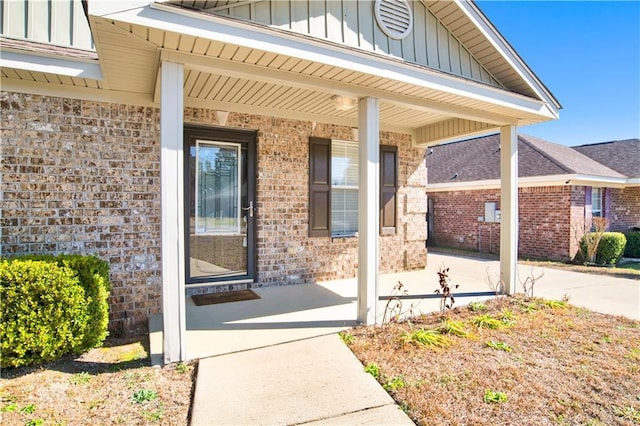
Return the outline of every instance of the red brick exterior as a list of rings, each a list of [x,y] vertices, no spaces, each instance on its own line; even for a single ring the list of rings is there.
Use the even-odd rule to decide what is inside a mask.
[[[110,327],[115,331],[127,317],[139,326],[162,309],[159,109],[153,108],[6,92],[0,92],[2,180],[1,256],[31,253],[69,253],[94,254],[111,264]],[[254,286],[305,283],[356,276],[357,269],[357,238],[308,238],[308,136],[353,139],[352,129],[348,127],[254,115],[232,113],[228,115],[227,127],[257,129],[257,278]],[[421,268],[426,264],[425,188],[426,172],[422,150],[413,148],[410,135],[381,131],[381,143],[398,146],[399,159],[398,220],[397,233],[380,237],[380,271],[389,272]],[[184,123],[218,125],[215,110],[185,108]]]
[[[591,227],[591,207],[585,186],[555,186],[551,187],[533,187],[519,188],[519,256],[523,258],[535,258],[568,261],[575,257],[579,249],[579,241],[585,230]],[[438,192],[427,193],[433,204],[433,233],[430,237],[430,244],[499,254],[500,223],[479,222],[478,218],[484,215],[484,202],[496,202],[500,209],[500,189]],[[604,214],[610,221],[609,230],[620,231],[640,226],[640,187],[605,188]]]
[[[569,259],[574,259],[579,252],[579,242],[584,234],[591,226],[591,207],[590,200],[587,200],[586,196],[587,188],[583,186],[572,186],[570,204],[569,210],[570,224],[569,253],[568,255]]]
[[[614,188],[610,189],[611,193],[611,209],[609,214],[610,226],[611,230],[618,230],[623,231],[635,227],[640,227],[640,186],[621,188]]]

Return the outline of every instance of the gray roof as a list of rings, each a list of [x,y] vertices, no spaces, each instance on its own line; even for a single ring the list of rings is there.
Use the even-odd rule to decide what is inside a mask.
[[[628,139],[623,140],[591,144],[572,147],[577,151],[585,155],[630,178],[640,178],[640,139]]]
[[[11,48],[19,50],[25,50],[31,52],[43,54],[52,54],[74,58],[98,60],[98,56],[97,52],[65,46],[61,46],[29,40],[17,39],[0,35],[0,44],[4,49]]]
[[[492,180],[500,178],[500,134],[486,136],[440,145],[427,149],[426,162],[428,173],[428,184],[442,183],[469,182],[483,180]],[[625,178],[626,176],[569,147],[557,144],[530,136],[520,134],[518,138],[518,148],[519,152],[518,171],[519,177],[549,176],[555,175],[578,174],[610,178]]]

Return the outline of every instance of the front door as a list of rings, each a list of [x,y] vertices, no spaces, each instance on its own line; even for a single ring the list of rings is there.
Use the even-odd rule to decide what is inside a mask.
[[[188,146],[185,171],[186,175],[185,201],[186,205],[185,219],[186,233],[186,284],[227,282],[254,279],[255,251],[254,243],[256,211],[255,188],[255,132],[248,131],[197,127],[185,127],[185,142]]]

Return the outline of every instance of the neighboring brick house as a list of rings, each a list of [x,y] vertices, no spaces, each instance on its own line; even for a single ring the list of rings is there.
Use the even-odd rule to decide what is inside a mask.
[[[358,320],[370,323],[376,319],[377,273],[423,268],[426,260],[425,146],[496,129],[515,147],[516,127],[556,119],[561,106],[473,2],[378,0],[311,2],[281,0],[241,1],[167,0],[39,2],[17,1],[1,2],[0,40],[2,151],[2,255],[67,252],[96,254],[111,264],[110,326],[114,329],[127,318],[142,326],[150,315],[163,313],[166,362],[185,359],[185,294],[300,283],[358,276]],[[515,271],[515,261],[504,266]]]
[[[518,165],[519,185],[519,253],[521,257],[549,259],[566,261],[574,258],[578,250],[578,240],[590,226],[593,215],[608,218],[610,230],[624,230],[640,226],[640,140],[636,139],[595,144],[571,148],[525,135],[518,135],[519,153]],[[495,253],[499,251],[500,233],[499,218],[495,218],[495,211],[500,212],[499,173],[500,140],[498,134],[441,145],[427,150],[429,240],[432,244]]]
[[[577,146],[573,149],[610,168],[628,177],[627,184],[623,187],[612,187],[607,189],[604,201],[604,213],[610,224],[610,230],[617,231],[640,227],[640,139],[630,139],[626,140],[614,141]]]

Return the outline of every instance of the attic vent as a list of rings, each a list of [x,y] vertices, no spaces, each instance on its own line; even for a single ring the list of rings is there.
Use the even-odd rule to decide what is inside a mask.
[[[407,0],[376,0],[374,6],[376,20],[379,26],[386,35],[394,39],[403,39],[409,35],[413,25],[413,19],[411,7]]]

